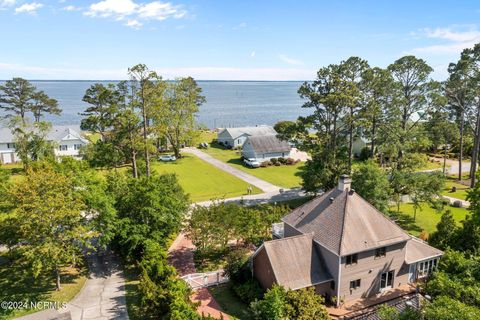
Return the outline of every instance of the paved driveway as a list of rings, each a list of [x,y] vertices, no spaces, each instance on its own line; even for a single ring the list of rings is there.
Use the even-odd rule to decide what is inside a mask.
[[[102,251],[100,250],[87,258],[89,265],[89,277],[84,286],[76,297],[67,304],[67,308],[58,311],[51,309],[39,312],[19,318],[17,319],[26,320],[70,319],[67,312],[70,312],[71,320],[104,320],[111,319],[128,320],[128,316],[125,295],[125,288],[123,272],[117,256],[112,251]]]
[[[270,183],[249,174],[245,172],[232,167],[229,165],[207,154],[196,148],[183,148],[182,151],[193,154],[199,158],[226,172],[239,178],[250,184],[255,186],[265,192],[270,192],[277,191],[281,188]]]

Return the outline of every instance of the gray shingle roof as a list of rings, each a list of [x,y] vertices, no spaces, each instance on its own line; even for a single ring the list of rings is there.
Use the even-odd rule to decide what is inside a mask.
[[[61,125],[59,126],[52,126],[51,131],[47,134],[47,139],[51,141],[59,141],[64,138],[70,135],[70,138],[79,139],[85,142],[87,141],[81,136],[81,132],[80,126],[76,125]],[[13,142],[14,138],[13,134],[9,128],[0,128],[0,143],[9,143]]]
[[[268,241],[263,244],[271,264],[275,278],[278,284],[293,290],[302,288],[329,281],[333,279],[324,266],[320,256],[315,248],[311,234],[296,236],[276,240]]]
[[[409,264],[413,263],[427,259],[437,257],[443,255],[442,251],[433,247],[429,245],[425,242],[417,238],[413,237],[407,242],[405,262]]]
[[[252,136],[260,135],[276,135],[277,133],[272,126],[260,125],[262,126],[250,127],[226,128],[221,131],[222,132],[226,131],[232,138],[233,139],[235,139],[245,134]]]
[[[334,253],[341,256],[385,246],[409,240],[410,236],[398,226],[356,193],[333,189],[297,208],[281,220],[304,233],[313,233],[316,241]]]
[[[246,144],[250,143],[252,147],[256,153],[265,153],[286,152],[290,152],[291,148],[287,141],[280,140],[274,135],[266,135],[264,136],[252,136],[248,137],[245,143]]]

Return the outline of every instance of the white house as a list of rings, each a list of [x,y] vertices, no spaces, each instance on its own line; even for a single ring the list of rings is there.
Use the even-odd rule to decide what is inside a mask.
[[[253,159],[257,160],[259,162],[267,161],[273,158],[277,158],[282,157],[286,158],[290,157],[291,148],[288,142],[279,139],[274,135],[266,135],[264,136],[251,136],[247,137],[242,149],[242,154],[244,158]]]
[[[56,157],[71,156],[77,158],[80,156],[79,152],[82,146],[88,145],[89,141],[82,136],[79,132],[81,132],[79,126],[53,126],[51,130],[47,136],[47,140],[53,142],[55,146],[54,152]],[[15,150],[14,136],[9,128],[0,128],[0,163],[5,164],[19,162],[20,160]]]
[[[261,125],[261,126],[250,127],[228,128],[221,129],[218,134],[217,137],[218,142],[226,146],[234,148],[238,147],[242,147],[248,137],[253,136],[276,135],[277,133],[272,126]]]

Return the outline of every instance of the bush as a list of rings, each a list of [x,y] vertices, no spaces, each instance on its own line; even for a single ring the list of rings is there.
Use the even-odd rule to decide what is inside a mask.
[[[363,147],[359,155],[359,160],[363,161],[368,160],[371,156],[371,152],[370,148],[366,147]]]
[[[245,281],[251,278],[251,274],[249,270],[247,265],[249,253],[250,253],[248,249],[244,248],[238,248],[228,253],[226,260],[225,273],[233,283],[240,283]]]
[[[271,158],[270,161],[273,165],[276,165],[278,163],[278,159],[276,158]]]
[[[286,164],[288,165],[292,165],[296,163],[296,161],[292,158],[287,158],[286,160]]]
[[[273,165],[277,166],[281,166],[281,163],[279,162],[277,162]]]
[[[233,284],[232,288],[236,295],[244,302],[248,304],[249,304],[254,301],[257,300],[261,299],[263,295],[263,291],[258,282],[254,279],[249,279],[249,280],[241,284]]]
[[[262,167],[267,167],[272,165],[272,162],[267,160],[267,161],[262,162],[260,165]]]
[[[283,157],[279,157],[278,160],[281,164],[287,164],[287,159]]]

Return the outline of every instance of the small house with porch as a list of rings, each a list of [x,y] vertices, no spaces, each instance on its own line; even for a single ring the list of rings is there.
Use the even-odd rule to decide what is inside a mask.
[[[227,147],[236,148],[242,147],[248,137],[253,136],[276,135],[277,133],[273,127],[265,125],[259,125],[261,126],[249,127],[225,128],[220,130],[217,136],[217,141]]]
[[[259,162],[267,161],[273,158],[277,158],[281,157],[286,158],[290,157],[291,147],[287,141],[282,140],[278,139],[275,135],[267,135],[263,136],[252,136],[248,137],[243,145],[242,150],[242,155],[244,158],[257,160]]]

